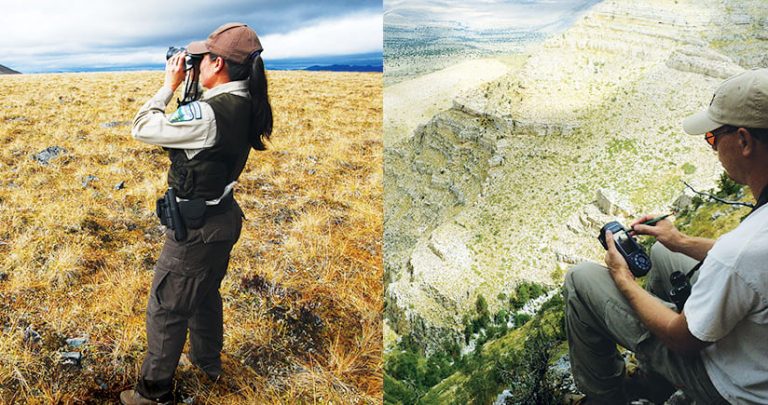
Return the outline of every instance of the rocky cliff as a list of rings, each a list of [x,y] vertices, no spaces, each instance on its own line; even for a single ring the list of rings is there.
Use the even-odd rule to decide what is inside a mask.
[[[622,221],[636,213],[666,211],[683,190],[681,179],[703,188],[713,186],[722,168],[701,138],[683,135],[679,122],[689,114],[705,107],[718,83],[735,72],[764,63],[768,40],[764,34],[768,13],[763,2],[685,1],[648,1],[641,5],[629,0],[601,2],[563,34],[548,39],[534,51],[523,67],[474,91],[457,96],[452,109],[440,113],[405,140],[385,150],[385,267],[387,274],[387,320],[396,333],[412,333],[430,343],[448,330],[460,331],[462,315],[482,293],[493,310],[501,293],[510,294],[522,279],[557,284],[566,265],[585,259],[600,260],[602,251],[594,239],[601,224],[614,217]]]

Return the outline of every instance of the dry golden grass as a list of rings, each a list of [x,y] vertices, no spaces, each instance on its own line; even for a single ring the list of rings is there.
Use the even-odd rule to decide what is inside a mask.
[[[119,392],[134,385],[146,347],[144,313],[153,267],[162,245],[162,230],[153,214],[155,198],[164,190],[167,159],[162,149],[132,140],[128,123],[109,128],[105,123],[131,121],[137,110],[162,84],[162,72],[0,76],[0,325],[0,403],[114,403]],[[208,384],[202,373],[190,366],[177,369],[177,391],[201,404],[309,403],[378,403],[382,394],[381,348],[382,278],[382,74],[269,72],[271,99],[275,115],[275,134],[269,151],[252,153],[235,193],[247,217],[221,290],[225,310],[224,381]],[[31,157],[49,146],[61,146],[67,151],[44,166]],[[72,350],[84,353],[81,367],[61,365],[59,353]],[[65,338],[89,336],[83,348],[67,348]],[[28,327],[40,334],[40,339],[25,339],[24,332]],[[83,180],[90,175],[98,177],[84,187]],[[114,186],[125,180],[125,188],[117,191]]]

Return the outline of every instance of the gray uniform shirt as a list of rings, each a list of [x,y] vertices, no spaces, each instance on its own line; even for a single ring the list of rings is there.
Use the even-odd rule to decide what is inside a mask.
[[[247,80],[230,82],[219,85],[205,92],[201,100],[190,103],[179,108],[173,114],[165,115],[165,108],[173,96],[173,91],[168,87],[163,87],[148,101],[143,105],[134,119],[131,133],[134,139],[151,144],[166,147],[185,150],[188,158],[192,158],[203,149],[212,147],[216,140],[216,125],[214,112],[206,100],[220,94],[227,93],[249,98]]]
[[[205,92],[200,100],[181,106],[173,114],[165,115],[165,108],[173,96],[173,91],[168,87],[164,86],[148,101],[143,105],[134,119],[131,133],[133,138],[143,142],[159,146],[184,150],[189,160],[204,149],[212,147],[215,143],[217,138],[217,130],[214,112],[210,105],[205,101],[219,94],[228,93],[243,97],[250,98],[247,80],[230,82],[219,85]],[[226,188],[222,196],[214,200],[207,201],[207,205],[215,205],[232,190],[236,182],[231,182]]]

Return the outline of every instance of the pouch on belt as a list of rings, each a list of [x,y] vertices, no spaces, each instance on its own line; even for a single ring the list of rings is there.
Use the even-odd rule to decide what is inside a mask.
[[[205,224],[206,204],[204,199],[193,199],[195,200],[181,201],[179,203],[179,210],[184,222],[189,229],[196,229],[200,228]]]

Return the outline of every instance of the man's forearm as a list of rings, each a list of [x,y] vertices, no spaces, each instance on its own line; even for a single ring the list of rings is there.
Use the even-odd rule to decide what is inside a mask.
[[[684,236],[678,243],[674,250],[697,260],[702,261],[714,245],[715,241],[711,239],[696,237]]]

